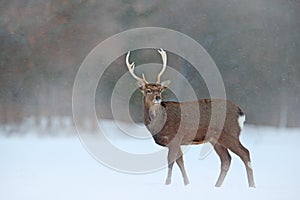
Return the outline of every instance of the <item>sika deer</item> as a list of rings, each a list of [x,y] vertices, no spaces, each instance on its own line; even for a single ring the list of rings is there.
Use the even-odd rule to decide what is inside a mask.
[[[166,184],[171,184],[172,168],[175,160],[181,171],[185,185],[187,185],[189,182],[184,166],[183,156],[180,145],[197,144],[208,142],[212,144],[221,161],[221,171],[215,186],[220,187],[224,180],[231,162],[231,157],[228,150],[238,155],[245,164],[248,180],[249,187],[255,187],[249,152],[241,143],[239,138],[245,119],[245,115],[239,107],[230,101],[219,99],[202,99],[192,102],[182,102],[162,101],[162,93],[168,86],[170,81],[166,81],[160,82],[160,78],[167,66],[167,53],[162,49],[157,50],[161,55],[163,63],[162,69],[158,75],[156,83],[150,83],[146,81],[144,74],[142,74],[142,78],[138,77],[134,72],[135,64],[129,62],[130,51],[126,57],[126,63],[129,71],[134,78],[138,80],[137,85],[139,89],[143,94],[144,116],[144,122],[147,128],[151,133],[154,139],[157,144],[168,148],[168,175],[166,180]],[[212,106],[216,106],[217,110],[222,107],[226,109],[224,125],[221,128],[217,125],[209,125],[211,121],[211,114]],[[201,118],[195,116],[198,112]]]

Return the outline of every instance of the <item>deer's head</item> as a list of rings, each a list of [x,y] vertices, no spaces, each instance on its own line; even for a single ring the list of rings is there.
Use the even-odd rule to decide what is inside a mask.
[[[137,81],[137,86],[139,89],[143,94],[145,101],[145,103],[149,106],[162,103],[161,102],[162,98],[161,93],[167,88],[170,82],[169,80],[164,81],[160,83],[160,78],[161,76],[164,72],[167,66],[167,56],[166,52],[162,49],[157,50],[161,55],[163,63],[163,66],[157,77],[157,82],[155,83],[149,83],[145,78],[144,74],[142,74],[142,78],[138,77],[134,72],[135,64],[134,62],[132,63],[129,62],[130,50],[128,53],[126,57],[126,64],[130,73]]]

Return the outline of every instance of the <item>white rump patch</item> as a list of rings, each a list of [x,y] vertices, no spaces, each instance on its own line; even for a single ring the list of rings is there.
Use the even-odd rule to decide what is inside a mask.
[[[241,130],[243,130],[245,119],[246,121],[246,116],[244,115],[240,116],[239,115],[238,122],[239,125]]]

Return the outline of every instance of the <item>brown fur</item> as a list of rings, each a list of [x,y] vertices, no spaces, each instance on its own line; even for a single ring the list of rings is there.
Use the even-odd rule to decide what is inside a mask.
[[[171,184],[172,168],[175,161],[181,170],[185,186],[189,181],[184,166],[183,156],[180,145],[199,144],[206,142],[210,142],[219,156],[221,161],[221,172],[216,184],[217,188],[221,186],[225,178],[231,162],[231,157],[228,150],[230,150],[239,156],[245,164],[248,178],[248,183],[250,187],[255,187],[249,152],[240,142],[239,137],[241,130],[238,119],[244,114],[239,107],[230,101],[218,99],[203,99],[192,102],[162,102],[161,92],[168,87],[169,81],[160,82],[160,78],[166,69],[167,65],[167,53],[162,49],[158,50],[162,58],[163,66],[157,77],[157,83],[148,83],[143,74],[142,78],[138,77],[134,72],[135,64],[129,62],[130,51],[126,55],[126,64],[131,75],[138,81],[137,84],[143,94],[144,114],[144,122],[147,128],[151,133],[156,143],[162,146],[166,146],[169,150],[168,155],[168,175],[166,180],[166,184]]]
[[[167,87],[160,84],[151,84],[145,83],[139,84],[139,89],[143,92],[144,116],[144,122],[147,128],[151,133],[155,141],[159,145],[169,147],[168,161],[169,165],[168,177],[165,184],[171,184],[172,168],[175,160],[180,167],[184,180],[185,185],[189,183],[184,167],[183,158],[180,145],[199,144],[210,142],[214,147],[221,160],[221,171],[216,186],[221,186],[229,168],[231,159],[228,149],[240,156],[246,167],[248,178],[249,187],[255,187],[254,182],[252,169],[250,165],[250,158],[249,151],[240,143],[239,138],[241,130],[237,119],[244,114],[239,107],[230,101],[219,99],[202,99],[192,102],[181,102],[183,103],[169,101],[157,103],[153,103],[156,98],[161,98],[161,92]],[[221,121],[217,118],[213,120],[211,118],[212,104],[216,110],[224,110],[226,105],[226,118],[223,126],[213,122]],[[209,123],[212,123],[209,129]]]

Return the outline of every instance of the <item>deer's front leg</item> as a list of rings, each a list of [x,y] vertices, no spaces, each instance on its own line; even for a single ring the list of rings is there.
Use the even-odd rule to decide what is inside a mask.
[[[167,147],[169,148],[168,155],[168,173],[167,178],[165,184],[168,185],[171,183],[172,171],[173,166],[175,161],[176,161],[179,148],[181,147],[179,146],[172,146],[174,145]]]
[[[183,178],[185,186],[186,185],[190,184],[189,183],[189,180],[187,174],[185,170],[184,164],[183,155],[181,148],[179,147],[178,153],[177,155],[178,159],[176,161],[181,171]]]

